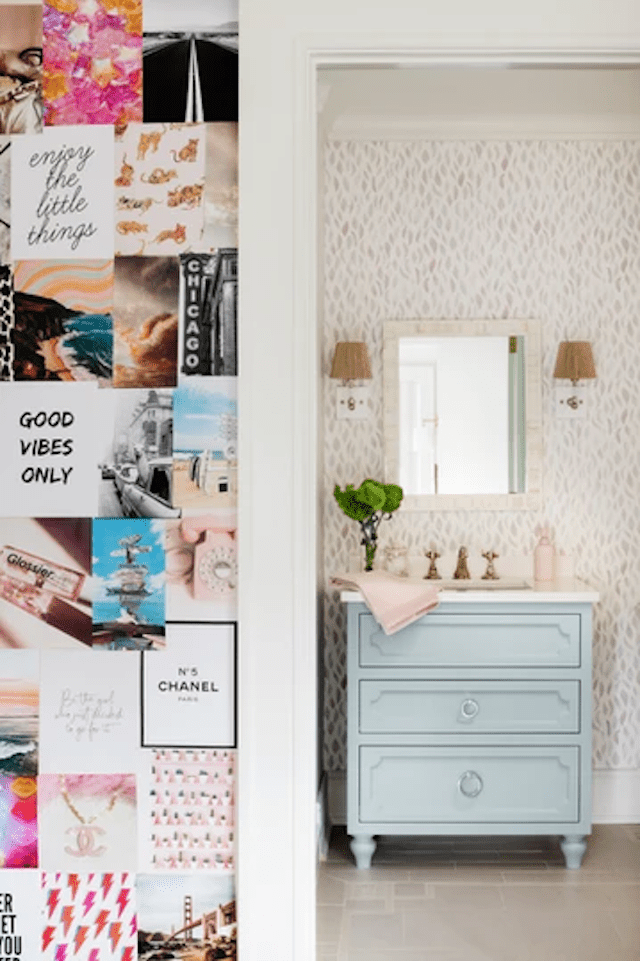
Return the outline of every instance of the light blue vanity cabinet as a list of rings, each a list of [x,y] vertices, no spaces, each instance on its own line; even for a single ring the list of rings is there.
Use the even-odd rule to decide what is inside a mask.
[[[414,624],[388,637],[355,591],[342,593],[348,605],[348,720],[347,827],[358,868],[369,867],[375,848],[375,835],[510,835],[560,835],[567,868],[579,868],[591,828],[591,676],[592,604],[598,595],[589,591],[548,589],[543,591],[443,593],[439,607]]]

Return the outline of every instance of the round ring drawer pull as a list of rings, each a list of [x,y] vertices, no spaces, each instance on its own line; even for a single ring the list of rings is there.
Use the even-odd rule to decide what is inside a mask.
[[[458,780],[458,790],[465,796],[471,798],[477,797],[483,789],[484,785],[482,779],[478,773],[470,770],[463,773]]]
[[[463,700],[460,709],[461,716],[466,720],[473,719],[479,712],[480,708],[478,702],[471,698]]]

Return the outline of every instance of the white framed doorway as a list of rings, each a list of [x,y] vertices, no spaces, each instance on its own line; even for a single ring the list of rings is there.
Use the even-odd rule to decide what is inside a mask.
[[[243,958],[252,961],[274,956],[285,961],[310,961],[314,956],[315,799],[316,791],[316,631],[318,604],[317,473],[318,392],[320,372],[317,321],[318,310],[317,119],[317,72],[322,66],[406,63],[456,65],[520,63],[613,65],[639,63],[640,57],[633,49],[563,48],[553,50],[514,45],[489,49],[482,46],[438,48],[428,37],[398,45],[381,39],[360,45],[352,33],[348,39],[298,35],[285,90],[293,98],[292,127],[284,148],[287,170],[294,172],[291,186],[293,221],[285,230],[284,258],[288,267],[268,289],[287,299],[286,317],[266,331],[259,288],[273,257],[261,265],[257,250],[244,260],[240,386],[242,478],[240,496],[241,525],[240,548],[245,591],[241,593],[240,733],[239,772],[239,917],[247,916],[247,931],[240,935]],[[274,504],[273,491],[279,487],[281,498]],[[283,427],[274,436],[274,421]],[[255,222],[249,213],[246,230]]]

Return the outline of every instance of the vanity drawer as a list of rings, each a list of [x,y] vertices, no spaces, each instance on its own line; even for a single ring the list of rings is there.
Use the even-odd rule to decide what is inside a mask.
[[[579,821],[579,747],[573,747],[462,748],[442,747],[362,746],[359,758],[359,822],[372,824],[471,823],[493,824],[575,822]]]
[[[387,636],[371,614],[364,613],[359,616],[359,663],[361,667],[431,667],[436,668],[459,667],[479,668],[490,667],[533,667],[543,669],[580,666],[581,617],[579,613],[442,613],[435,611],[393,635]]]
[[[359,731],[364,734],[404,734],[439,733],[471,734],[534,733],[578,733],[580,729],[580,683],[576,681],[422,681],[385,679],[359,681]]]

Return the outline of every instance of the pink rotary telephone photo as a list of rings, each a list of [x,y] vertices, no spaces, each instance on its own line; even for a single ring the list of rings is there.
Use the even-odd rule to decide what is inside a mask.
[[[223,600],[235,591],[237,584],[237,568],[235,530],[223,527],[214,517],[200,517],[198,518],[184,518],[181,522],[181,532],[185,542],[195,544],[192,587],[194,598],[198,600]]]

